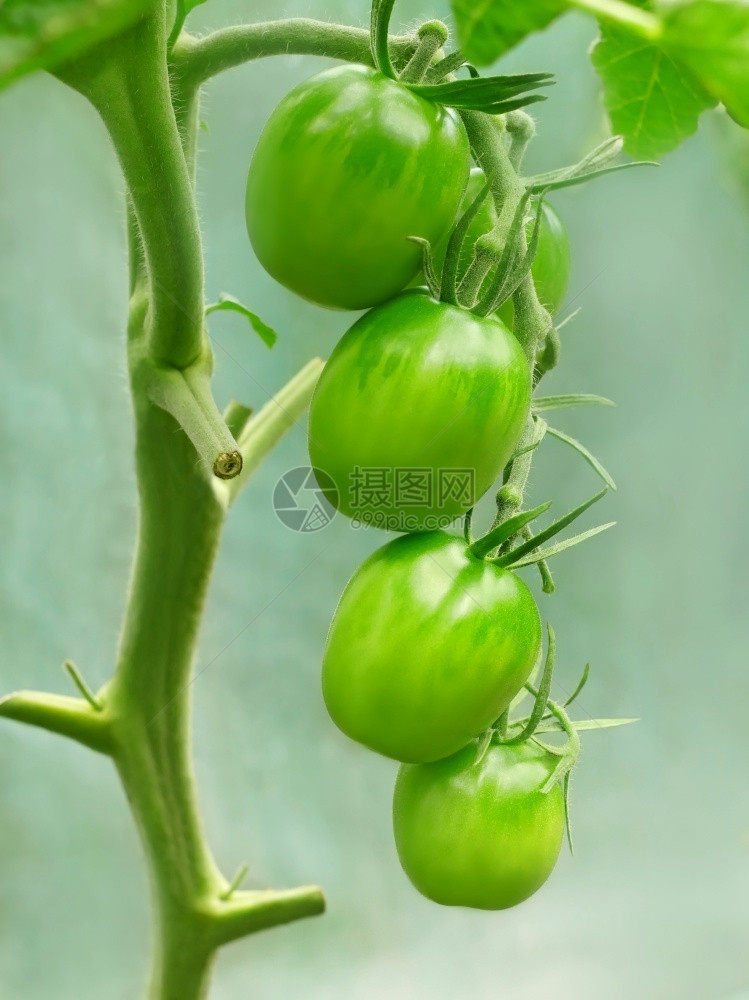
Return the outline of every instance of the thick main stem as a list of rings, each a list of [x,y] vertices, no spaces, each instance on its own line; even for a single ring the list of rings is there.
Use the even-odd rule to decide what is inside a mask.
[[[214,947],[204,909],[226,886],[207,845],[200,821],[191,760],[190,725],[193,659],[205,597],[221,533],[224,511],[190,443],[171,416],[149,401],[142,380],[138,336],[131,338],[131,376],[137,432],[136,460],[140,505],[137,549],[115,676],[107,692],[107,707],[111,720],[115,759],[147,856],[159,928],[149,996],[154,1000],[189,1000],[203,996]],[[139,323],[137,303],[131,325]]]
[[[97,109],[106,124],[125,175],[134,216],[141,235],[150,285],[149,344],[153,360],[182,369],[198,359],[203,345],[203,263],[197,210],[173,107],[165,49],[165,28],[163,4],[155,4],[150,15],[122,36],[58,71],[61,78],[86,96]]]

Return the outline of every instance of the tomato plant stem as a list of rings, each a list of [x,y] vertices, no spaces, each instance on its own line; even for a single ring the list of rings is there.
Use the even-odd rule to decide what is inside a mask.
[[[105,47],[99,48],[60,71],[61,78],[83,93],[97,108],[110,134],[123,170],[143,246],[149,280],[150,306],[148,321],[149,350],[155,361],[182,369],[198,359],[203,347],[203,262],[197,212],[173,106],[165,54],[164,5],[158,3],[144,20]]]
[[[491,117],[475,111],[462,111],[461,115],[477,162],[482,169],[490,184],[497,211],[497,222],[494,234],[499,251],[503,247],[518,206],[525,194],[525,186],[514,168],[504,139],[503,130]],[[513,331],[520,342],[533,369],[536,351],[552,324],[549,315],[539,302],[532,277],[529,272],[513,295],[515,311]],[[519,249],[522,254],[527,248],[525,234],[522,228],[519,237]]]
[[[370,45],[370,30],[338,25],[306,18],[290,19],[224,28],[200,39],[184,34],[178,39],[171,53],[171,66],[186,86],[195,88],[213,76],[251,60],[277,54],[298,54],[319,55],[342,60],[372,65],[373,61]],[[412,34],[390,37],[390,54],[395,65],[405,65],[415,49],[416,40]]]
[[[419,42],[416,50],[401,74],[400,79],[402,83],[420,83],[424,77],[435,56],[448,39],[448,32],[446,26],[441,21],[431,21],[422,25],[418,31]]]

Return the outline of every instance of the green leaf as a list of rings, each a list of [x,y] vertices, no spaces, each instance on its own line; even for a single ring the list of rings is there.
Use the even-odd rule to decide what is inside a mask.
[[[593,537],[614,526],[617,522],[610,522],[596,527],[551,546],[545,549],[541,549],[528,556],[510,564],[513,569],[533,565],[539,562],[550,558]]]
[[[452,0],[452,9],[462,49],[468,59],[480,65],[487,65],[495,61],[497,57],[515,45],[532,32],[544,29],[567,8],[563,0]]]
[[[605,104],[614,131],[624,136],[626,152],[638,157],[655,158],[673,149],[696,130],[700,114],[716,103],[691,70],[656,44],[645,41],[626,27],[607,22],[601,25],[601,35],[591,52],[592,61],[603,82]]]
[[[740,124],[749,129],[749,3],[732,0],[695,0],[669,9],[664,18],[663,46],[698,77],[706,90],[725,105],[729,113]]]
[[[582,393],[578,394],[567,394],[535,398],[533,402],[533,410],[537,412],[581,406],[587,406],[594,405],[610,407],[616,407],[615,403],[609,399],[598,395]]]
[[[4,0],[0,0],[0,90],[30,72],[40,69],[50,69],[81,54],[90,47],[125,29],[143,15],[154,0]]]
[[[547,433],[570,446],[588,463],[612,491],[616,491],[617,487],[613,479],[604,467],[581,442],[570,436],[550,426],[547,426]]]
[[[234,311],[245,317],[255,331],[269,348],[273,347],[278,338],[277,333],[250,310],[235,298],[227,293],[222,293],[216,303],[210,304],[205,307],[205,315],[218,311]]]

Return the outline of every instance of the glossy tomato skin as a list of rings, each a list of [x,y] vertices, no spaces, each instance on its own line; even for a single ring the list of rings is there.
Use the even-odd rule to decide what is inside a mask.
[[[331,624],[323,664],[323,696],[332,719],[347,736],[384,755],[407,762],[433,761],[454,753],[495,721],[527,680],[540,650],[541,630],[538,609],[526,584],[512,572],[472,557],[462,539],[440,532],[403,535],[378,550],[359,568],[346,587]]]
[[[561,307],[568,288],[570,273],[570,243],[566,228],[560,217],[548,202],[544,200],[543,205],[537,250],[532,267],[532,274],[540,302],[554,315]],[[491,197],[487,197],[481,206],[469,229],[460,257],[460,274],[464,272],[472,260],[474,244],[478,238],[492,229],[496,222],[496,211]],[[485,185],[484,173],[478,168],[473,168],[461,209],[466,210]],[[443,239],[435,249],[434,256],[439,274],[446,254],[447,239]],[[513,319],[512,301],[508,300],[499,310],[499,315],[511,328]]]
[[[402,867],[414,886],[426,897],[440,904],[494,910],[515,906],[536,892],[551,874],[560,851],[565,826],[563,792],[558,783],[546,795],[539,790],[553,770],[557,758],[531,742],[511,747],[493,744],[482,758],[476,741],[453,756],[435,763],[401,766],[396,784],[393,811],[395,841]]]
[[[527,361],[516,339],[497,317],[480,318],[460,308],[437,302],[421,291],[410,291],[366,314],[352,326],[337,345],[320,378],[310,407],[309,444],[312,465],[326,472],[334,480],[339,495],[329,497],[342,512],[370,524],[396,531],[431,530],[444,526],[473,505],[493,483],[509,459],[525,426],[529,408],[531,379]],[[379,470],[388,482],[378,490],[368,489],[364,478],[369,470]],[[413,475],[423,488],[409,491],[400,487]]]
[[[250,240],[261,263],[273,277],[299,295],[321,305],[341,309],[364,309],[392,298],[413,279],[421,264],[421,250],[406,237],[419,236],[437,242],[452,224],[467,182],[471,157],[463,125],[452,111],[427,101],[396,82],[365,66],[342,66],[318,74],[295,88],[276,108],[259,139],[250,167],[246,195],[246,217]]]

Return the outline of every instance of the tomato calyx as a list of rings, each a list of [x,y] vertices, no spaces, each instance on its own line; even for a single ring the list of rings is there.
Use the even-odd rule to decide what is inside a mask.
[[[490,184],[487,183],[459,219],[453,229],[447,244],[443,265],[438,275],[435,265],[433,248],[430,242],[418,236],[408,237],[422,249],[422,270],[430,293],[436,300],[464,308],[478,316],[485,317],[495,313],[515,292],[530,273],[538,246],[544,198],[538,198],[534,211],[531,237],[526,248],[523,235],[529,221],[528,210],[532,192],[528,188],[519,202],[506,238],[500,247],[494,231],[487,233],[476,241],[471,262],[461,273],[460,263],[465,254],[471,225],[490,192]]]
[[[447,39],[447,28],[439,21],[426,22],[418,32],[419,41],[415,53],[399,77],[391,61],[389,46],[389,26],[395,0],[373,0],[371,11],[370,40],[373,63],[380,72],[394,80],[398,80],[424,98],[451,108],[482,111],[496,116],[546,99],[543,95],[528,92],[554,84],[553,74],[545,73],[498,75],[484,78],[472,73],[468,80],[455,80],[448,82],[422,83],[434,57]],[[446,58],[451,60],[448,73],[464,64],[462,57],[458,60],[454,53]]]
[[[629,718],[613,719],[588,719],[578,722],[571,719],[566,709],[575,702],[589,680],[590,666],[586,664],[579,681],[571,695],[563,702],[554,701],[550,696],[556,660],[557,644],[553,627],[547,621],[547,650],[540,681],[536,687],[533,677],[525,683],[521,692],[502,715],[478,740],[476,763],[480,763],[492,744],[507,746],[520,746],[529,740],[558,760],[539,790],[543,794],[548,794],[556,785],[561,783],[564,797],[565,823],[570,852],[573,848],[569,811],[569,780],[571,772],[578,760],[581,746],[579,730],[610,728],[629,724],[638,720]],[[511,710],[519,707],[528,695],[533,696],[533,704],[529,715],[516,719],[510,719]],[[538,736],[562,732],[567,737],[561,746],[550,744]]]
[[[469,541],[468,550],[476,558],[485,559],[503,568],[517,568],[541,562],[596,535],[613,526],[615,521],[601,525],[542,549],[543,544],[553,538],[607,494],[609,488],[604,488],[592,497],[555,521],[537,534],[523,538],[523,530],[550,508],[551,500],[535,508],[512,515],[490,529],[487,534],[473,541]],[[490,556],[495,550],[497,555]]]

